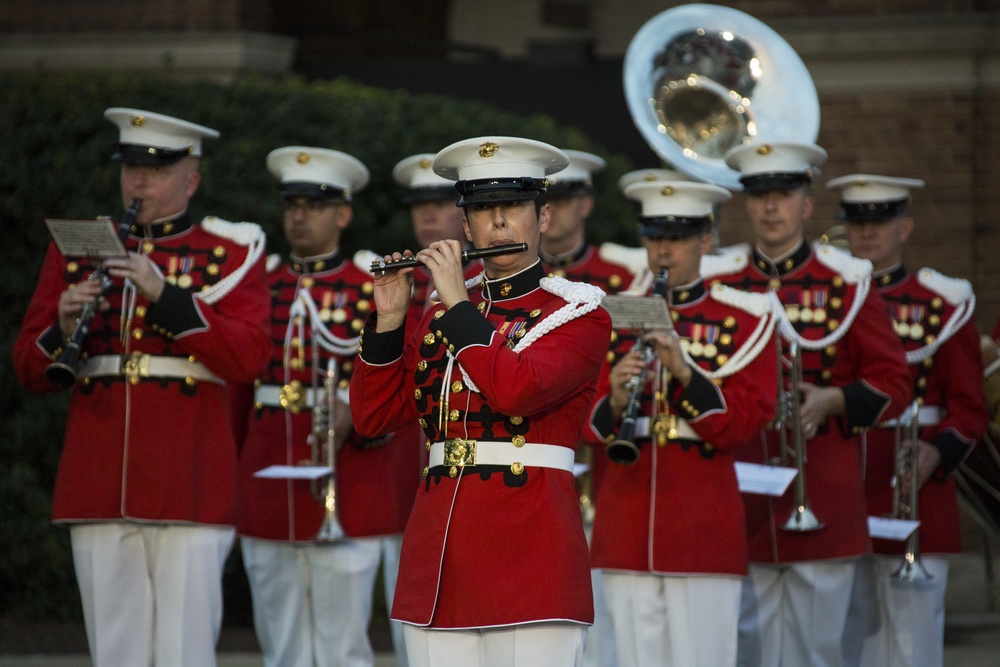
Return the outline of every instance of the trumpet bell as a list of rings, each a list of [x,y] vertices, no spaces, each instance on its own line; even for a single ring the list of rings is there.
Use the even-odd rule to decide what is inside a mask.
[[[808,532],[818,530],[823,528],[824,524],[819,521],[808,505],[798,505],[793,511],[782,526],[782,529],[789,532]]]
[[[638,130],[662,160],[690,177],[739,191],[739,174],[724,163],[725,152],[738,145],[756,140],[815,142],[819,128],[819,102],[812,79],[798,55],[773,29],[751,16],[732,8],[703,4],[690,4],[668,9],[646,22],[631,40],[623,63],[623,83],[627,105]]]

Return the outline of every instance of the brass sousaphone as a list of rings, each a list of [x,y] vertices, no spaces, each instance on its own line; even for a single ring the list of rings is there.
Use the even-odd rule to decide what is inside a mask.
[[[666,10],[646,22],[632,39],[624,58],[623,83],[628,109],[640,133],[661,159],[689,177],[739,191],[739,173],[726,166],[723,157],[730,148],[752,141],[814,143],[818,135],[820,116],[818,99],[813,81],[799,56],[773,29],[751,16],[732,8],[703,4],[689,4]]]

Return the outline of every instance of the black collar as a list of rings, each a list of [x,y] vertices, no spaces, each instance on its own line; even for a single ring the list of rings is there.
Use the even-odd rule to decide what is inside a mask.
[[[487,300],[494,301],[508,300],[520,297],[538,288],[540,280],[546,275],[540,261],[536,261],[533,265],[515,274],[499,279],[491,280],[484,277],[483,284],[483,295]]]
[[[588,249],[587,243],[582,243],[579,247],[568,254],[559,256],[546,254],[540,247],[539,254],[542,260],[549,266],[555,268],[560,268],[569,266],[583,259]]]
[[[147,239],[157,239],[167,237],[184,232],[192,227],[193,223],[188,213],[185,212],[176,218],[154,223],[143,225],[133,224],[130,229],[131,235]]]
[[[812,254],[809,244],[803,239],[795,250],[784,258],[776,261],[763,255],[755,246],[752,255],[752,261],[759,270],[772,277],[779,277],[791,272],[806,263]]]
[[[290,254],[290,264],[291,270],[295,273],[317,273],[336,269],[344,263],[344,258],[337,249],[336,251],[323,255],[306,258],[298,258],[294,254]]]
[[[703,280],[699,277],[695,282],[688,285],[672,288],[669,293],[669,301],[672,306],[682,306],[696,301],[702,297],[706,292]]]
[[[897,266],[885,272],[876,275],[875,278],[877,288],[884,289],[901,283],[910,275],[902,263]]]

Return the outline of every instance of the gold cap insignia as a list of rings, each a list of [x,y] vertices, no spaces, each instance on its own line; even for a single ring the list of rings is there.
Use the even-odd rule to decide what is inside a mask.
[[[758,147],[756,152],[760,155],[769,155],[773,150],[773,146],[765,144]]]
[[[420,169],[430,169],[432,165],[432,160],[425,158],[420,160],[419,165]]]
[[[304,152],[299,152],[295,160],[300,164],[305,164],[310,161],[311,157],[308,153]]]
[[[482,158],[489,158],[493,156],[499,149],[499,145],[494,142],[485,142],[479,146],[479,156]]]
[[[132,126],[137,127],[143,127],[146,123],[146,118],[141,115],[134,115],[131,119]]]
[[[675,189],[671,186],[665,186],[661,191],[662,195],[667,197],[671,196],[675,193]]]

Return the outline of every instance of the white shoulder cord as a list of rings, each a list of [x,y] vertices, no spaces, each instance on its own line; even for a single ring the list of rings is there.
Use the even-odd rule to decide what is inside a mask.
[[[513,351],[520,353],[541,337],[562,325],[589,313],[598,308],[605,294],[603,290],[587,283],[576,283],[557,276],[541,278],[539,284],[543,289],[567,301],[567,303],[535,325],[516,345]],[[472,391],[481,393],[459,364],[466,386]],[[450,384],[450,375],[446,380],[445,387]],[[449,364],[453,355],[448,351]]]
[[[340,355],[352,355],[356,353],[359,346],[360,336],[348,339],[344,339],[335,335],[323,324],[314,300],[308,287],[301,287],[297,297],[290,307],[290,321],[297,317],[308,316],[312,329],[319,345],[329,352]]]
[[[917,364],[934,355],[942,345],[950,339],[971,317],[975,307],[976,299],[973,294],[969,299],[958,305],[944,326],[934,342],[905,354],[908,365]]]
[[[236,224],[216,218],[210,217],[203,220],[202,225],[211,233],[231,239],[242,245],[247,246],[247,255],[242,265],[236,270],[208,289],[199,292],[194,296],[209,304],[215,304],[229,294],[243,278],[249,270],[265,252],[266,236],[262,229],[254,223],[242,223]]]
[[[870,288],[871,278],[870,273],[857,283],[855,298],[847,315],[837,328],[825,337],[815,341],[804,338],[796,331],[788,319],[783,307],[775,314],[780,318],[779,323],[782,336],[787,340],[796,340],[803,349],[815,351],[824,348],[837,342],[845,335],[850,328],[866,298]]]
[[[711,380],[728,377],[742,370],[754,360],[766,346],[770,345],[771,339],[777,320],[777,315],[772,309],[767,314],[760,318],[753,332],[744,344],[731,356],[729,360],[715,371],[706,371],[697,366],[683,350],[685,361],[700,371]]]

